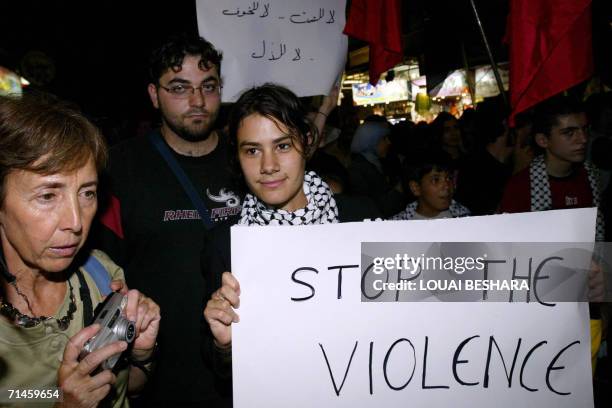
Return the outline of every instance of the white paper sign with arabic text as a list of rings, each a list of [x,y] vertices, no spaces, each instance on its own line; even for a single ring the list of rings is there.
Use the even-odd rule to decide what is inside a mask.
[[[208,0],[196,0],[199,33],[223,53],[221,74],[224,82],[222,101],[233,103],[245,89],[268,82],[278,83],[286,86],[299,96],[326,95],[344,68],[347,50],[347,37],[342,33],[345,23],[346,0],[268,0],[264,1]]]

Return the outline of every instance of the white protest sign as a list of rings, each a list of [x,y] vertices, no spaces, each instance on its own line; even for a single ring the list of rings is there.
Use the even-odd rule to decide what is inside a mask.
[[[223,102],[234,102],[244,89],[267,82],[279,83],[286,86],[299,96],[326,95],[343,70],[347,52],[347,37],[342,33],[345,23],[346,0],[268,0],[264,1],[216,0],[196,0],[199,33],[223,53],[222,68],[223,87],[222,98]]]
[[[373,303],[361,302],[361,242],[456,242],[465,241],[498,242],[588,242],[594,239],[595,213],[593,209],[570,210],[426,221],[371,222],[297,227],[232,227],[232,266],[241,286],[240,322],[233,325],[233,370],[234,404],[236,408],[260,406],[271,407],[586,407],[593,407],[588,307],[587,303],[558,303],[553,308],[534,303],[425,303],[403,302]]]

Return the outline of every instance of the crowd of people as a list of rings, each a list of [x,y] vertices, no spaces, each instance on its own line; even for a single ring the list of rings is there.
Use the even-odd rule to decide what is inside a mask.
[[[583,103],[559,94],[516,118],[515,127],[510,127],[506,107],[497,99],[483,102],[458,119],[443,111],[431,124],[404,122],[391,126],[383,116],[370,115],[360,124],[347,106],[336,107],[339,89],[333,89],[314,110],[283,85],[265,84],[244,91],[227,116],[221,120],[222,56],[211,43],[199,37],[180,35],[171,38],[151,54],[148,93],[152,104],[159,112],[162,124],[151,132],[115,144],[108,152],[101,134],[81,113],[60,103],[32,97],[0,98],[0,231],[3,278],[0,282],[0,387],[60,387],[64,393],[64,406],[95,406],[104,399],[116,407],[127,406],[127,395],[132,395],[135,406],[231,406],[231,326],[239,321],[240,283],[231,273],[230,225],[306,225],[375,219],[418,220],[569,208],[598,207],[596,240],[609,238],[611,190],[609,183],[612,131],[612,98],[608,92]],[[110,289],[126,295],[126,316],[137,324],[134,343],[114,342],[80,359],[85,342],[99,331],[86,311],[102,302],[107,291],[98,286],[88,265],[91,257],[104,266]],[[591,309],[595,356],[605,329],[599,306]],[[101,362],[118,353],[127,357],[115,370],[97,370]],[[601,267],[593,267],[594,299],[602,299]]]

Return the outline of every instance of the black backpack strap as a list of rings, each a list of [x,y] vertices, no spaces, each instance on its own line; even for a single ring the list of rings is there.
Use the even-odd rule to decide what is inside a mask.
[[[79,293],[80,291],[80,296],[83,307],[83,323],[84,327],[88,326],[93,320],[93,307],[88,285],[82,272],[77,268],[76,273],[78,278],[80,286]]]

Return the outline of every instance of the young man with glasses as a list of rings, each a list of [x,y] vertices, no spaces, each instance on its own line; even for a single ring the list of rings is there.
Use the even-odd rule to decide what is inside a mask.
[[[103,213],[96,244],[124,268],[128,285],[137,287],[157,301],[164,312],[159,337],[159,353],[157,369],[140,401],[140,406],[152,407],[161,406],[223,406],[222,392],[214,387],[211,373],[201,360],[199,324],[205,291],[199,261],[206,229],[222,221],[228,221],[240,214],[241,199],[231,184],[226,139],[215,126],[221,102],[220,55],[209,42],[201,38],[182,35],[171,38],[153,53],[150,63],[150,82],[148,92],[154,107],[161,113],[161,127],[145,137],[137,137],[111,148],[109,177],[111,194],[107,208]],[[198,198],[191,196],[173,165],[178,166]],[[198,204],[203,204],[205,216],[200,216],[202,208]]]

